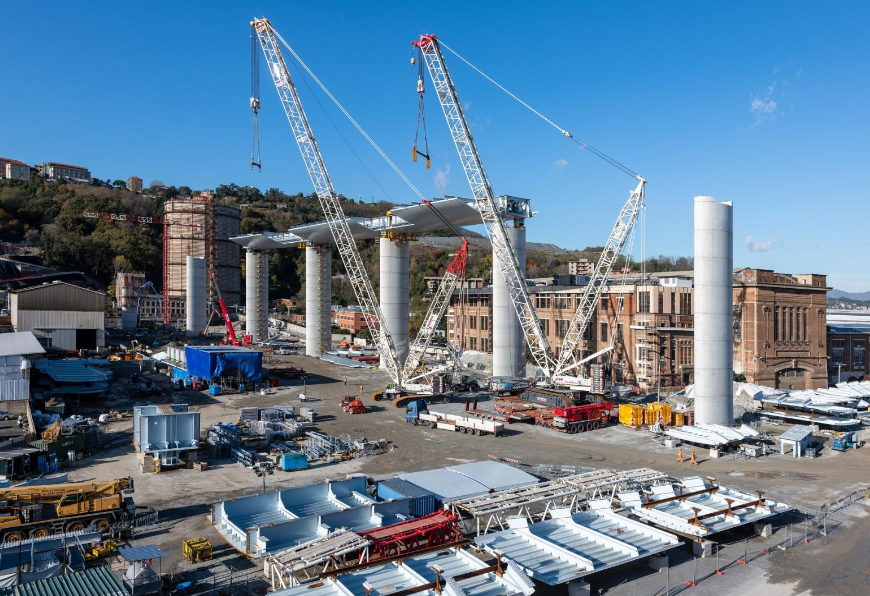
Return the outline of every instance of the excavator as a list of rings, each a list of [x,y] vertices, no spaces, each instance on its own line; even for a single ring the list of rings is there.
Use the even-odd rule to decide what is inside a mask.
[[[121,522],[132,522],[135,516],[135,506],[129,493],[133,492],[133,478],[123,478],[106,481],[65,483],[48,485],[32,485],[0,489],[0,514],[0,543],[14,543],[29,538],[39,538],[58,533],[80,531],[90,527],[109,532]]]

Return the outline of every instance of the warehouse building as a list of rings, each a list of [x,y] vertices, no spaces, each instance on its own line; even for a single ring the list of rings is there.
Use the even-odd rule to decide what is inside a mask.
[[[33,286],[11,290],[9,294],[12,327],[17,332],[31,331],[45,348],[68,351],[87,350],[96,350],[105,347],[105,315],[106,293],[76,286],[68,283],[56,281]]]
[[[589,376],[588,364],[605,363],[610,383],[618,385],[634,385],[647,389],[679,389],[694,382],[694,271],[673,271],[642,275],[638,273],[616,274],[610,279],[585,335],[578,348],[578,357],[585,358],[613,344],[614,350],[581,367],[582,376]],[[734,271],[734,299],[733,338],[734,372],[745,376],[748,383],[787,389],[826,388],[828,372],[826,320],[826,276],[814,274],[791,275],[762,269],[745,268]],[[458,350],[492,352],[493,288],[486,287],[455,293],[446,315],[448,341]],[[531,298],[554,353],[558,354],[585,287],[576,275],[555,276],[552,285],[529,287]],[[850,361],[863,364],[863,344],[859,342],[858,356]]]

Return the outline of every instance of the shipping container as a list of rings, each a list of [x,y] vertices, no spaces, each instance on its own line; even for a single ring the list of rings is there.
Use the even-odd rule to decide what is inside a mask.
[[[436,498],[433,494],[418,486],[400,478],[394,478],[378,482],[376,492],[377,499],[384,500],[410,498],[410,512],[413,517],[421,517],[433,513],[437,506]]]
[[[83,434],[77,434],[68,436],[62,436],[54,441],[40,440],[29,443],[33,447],[45,451],[50,455],[55,456],[66,461],[68,452],[73,451],[77,453],[85,453],[87,445],[87,437]]]
[[[645,410],[642,406],[631,404],[621,404],[619,407],[619,422],[624,425],[629,426],[642,426],[645,422]]]
[[[302,453],[286,453],[281,455],[280,460],[280,468],[285,471],[307,469],[309,464],[307,456]]]

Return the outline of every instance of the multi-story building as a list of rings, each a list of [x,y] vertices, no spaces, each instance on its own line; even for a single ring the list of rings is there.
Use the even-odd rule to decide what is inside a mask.
[[[572,261],[568,262],[568,274],[571,275],[587,276],[591,275],[594,265],[595,264],[586,259],[580,259],[577,261]]]
[[[867,380],[867,350],[870,345],[870,310],[838,309],[830,309],[827,314],[828,354],[828,368],[829,382],[833,384],[844,382],[860,380]]]
[[[736,373],[746,375],[747,381],[761,385],[781,388],[806,389],[827,387],[827,363],[826,300],[829,289],[826,285],[826,276],[813,274],[788,275],[768,270],[746,268],[736,271],[734,279],[734,367]]]
[[[0,179],[14,179],[27,181],[30,177],[30,167],[23,162],[13,159],[0,157]]]
[[[588,375],[588,365],[595,362],[604,363],[614,384],[633,384],[649,389],[682,387],[694,381],[694,312],[693,271],[653,273],[643,277],[636,273],[611,278],[577,353],[578,360],[613,345],[613,351],[590,361],[580,372]],[[791,276],[764,270],[745,269],[736,272],[734,286],[735,321],[734,340],[735,372],[746,376],[748,382],[778,387],[813,388],[826,387],[825,277],[817,275]],[[492,288],[469,290],[467,299],[460,300],[455,294],[447,314],[447,338],[456,349],[492,352]],[[529,287],[532,300],[552,348],[557,355],[585,286],[557,285]],[[556,277],[557,282],[578,280],[570,275]]]
[[[356,334],[363,328],[367,326],[364,316],[360,307],[356,306],[349,306],[345,307],[335,307],[332,311],[333,326],[346,330],[352,334]]]
[[[426,289],[426,294],[434,294],[439,288],[443,277],[425,277]],[[483,278],[466,278],[463,283],[465,288],[480,288],[485,286]]]
[[[40,174],[46,179],[52,181],[56,181],[63,180],[69,182],[83,184],[90,184],[91,180],[91,173],[85,168],[78,166],[52,162],[45,162],[36,166]]]
[[[143,188],[143,181],[140,177],[132,176],[127,179],[126,184],[128,190],[137,193],[141,193]]]

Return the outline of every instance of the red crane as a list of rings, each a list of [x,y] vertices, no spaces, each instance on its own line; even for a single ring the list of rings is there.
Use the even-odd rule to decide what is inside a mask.
[[[252,335],[243,335],[243,341],[239,342],[236,335],[224,300],[221,294],[215,270],[208,271],[212,277],[215,290],[217,294],[221,313],[224,319],[227,331],[226,334],[225,345],[241,346],[242,345],[250,345],[252,341]]]

